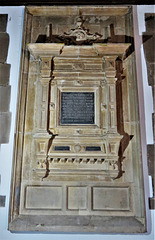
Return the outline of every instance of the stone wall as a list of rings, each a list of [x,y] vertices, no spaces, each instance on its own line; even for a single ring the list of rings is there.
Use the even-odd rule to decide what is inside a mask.
[[[6,31],[8,16],[7,14],[0,14],[0,145],[9,142],[9,138],[11,119],[11,114],[9,111],[10,99],[10,95],[11,87],[9,84],[10,68],[10,64],[6,63],[8,53],[9,41],[9,36],[6,32]],[[6,196],[0,196],[0,207],[5,207],[5,202]]]
[[[6,63],[7,59],[9,43],[9,36],[6,32],[7,23],[8,15],[4,14],[1,14],[0,17],[0,144],[5,144],[9,142],[10,127],[11,121],[11,114],[9,111],[10,104],[10,100],[11,86],[9,85],[10,69],[10,64],[8,64]]]

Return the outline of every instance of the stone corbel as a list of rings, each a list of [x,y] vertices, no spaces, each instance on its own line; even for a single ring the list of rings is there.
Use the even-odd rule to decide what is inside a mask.
[[[44,78],[50,78],[51,76],[51,66],[52,56],[50,57],[41,57],[41,77]]]
[[[46,44],[40,43],[42,44],[36,43],[32,43],[28,44],[28,49],[30,53],[34,58],[35,59],[40,59],[41,61],[41,77],[44,78],[50,78],[51,76],[51,62],[53,57],[58,56],[60,55],[64,46],[64,44],[60,44],[52,43],[48,44],[47,42]]]
[[[123,57],[125,53],[127,50],[131,45],[130,43],[94,43],[93,45],[95,49],[99,56],[106,56],[106,55],[108,56],[110,52],[111,57],[112,56],[117,55],[118,57],[118,55]]]

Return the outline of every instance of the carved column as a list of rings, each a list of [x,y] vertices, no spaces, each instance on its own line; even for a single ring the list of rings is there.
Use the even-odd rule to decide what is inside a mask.
[[[108,132],[111,133],[116,133],[117,131],[116,111],[116,89],[115,84],[116,80],[115,75],[116,75],[115,68],[115,60],[116,56],[105,56],[106,62],[106,76],[107,82],[108,100]]]

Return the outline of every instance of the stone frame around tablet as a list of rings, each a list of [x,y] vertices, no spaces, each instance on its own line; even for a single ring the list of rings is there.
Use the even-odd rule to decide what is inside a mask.
[[[56,131],[57,128],[59,128],[59,132],[63,132],[63,129],[67,127],[69,125],[71,129],[76,129],[78,124],[67,124],[61,125],[60,122],[60,114],[61,102],[60,97],[62,92],[81,92],[79,91],[86,92],[93,92],[95,97],[94,100],[95,116],[95,120],[94,124],[80,124],[80,126],[78,126],[78,130],[79,128],[80,130],[84,128],[95,129],[96,127],[100,128],[100,106],[99,101],[100,95],[99,86],[94,88],[95,87],[87,87],[83,86],[82,89],[77,87],[73,87],[69,86],[70,87],[64,87],[58,86],[56,92],[57,92],[57,96],[55,99],[54,106],[55,104],[57,110],[54,122],[54,124],[53,125],[50,120],[50,123],[49,130],[52,131],[54,127]],[[51,88],[51,94],[52,92],[52,86]],[[53,102],[52,103],[53,105]]]

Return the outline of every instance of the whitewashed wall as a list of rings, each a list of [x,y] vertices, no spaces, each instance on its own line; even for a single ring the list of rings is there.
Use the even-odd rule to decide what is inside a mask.
[[[153,211],[148,210],[148,206],[147,204],[148,228],[148,234],[128,235],[97,235],[83,234],[85,235],[75,234],[27,234],[21,233],[19,234],[11,233],[7,230],[8,224],[9,199],[11,176],[14,136],[16,112],[18,82],[22,37],[22,33],[24,14],[24,7],[0,7],[0,14],[8,14],[8,22],[7,31],[10,36],[9,52],[7,62],[11,64],[10,82],[11,88],[11,101],[10,110],[12,113],[12,118],[10,138],[9,144],[1,145],[0,154],[0,173],[1,177],[0,184],[0,195],[6,195],[6,204],[5,208],[1,207],[0,210],[0,240],[31,240],[29,239],[38,240],[87,240],[85,239],[93,240],[154,240],[154,222],[153,220],[155,215]],[[136,56],[137,66],[138,86],[138,90],[140,105],[141,134],[142,136],[143,156],[144,174],[145,178],[146,200],[152,191],[152,188],[148,178],[147,171],[146,144],[152,144],[153,142],[151,115],[153,110],[152,95],[151,89],[147,83],[147,74],[141,38],[142,32],[145,32],[144,12],[151,12],[155,11],[154,6],[146,6],[134,6],[134,27],[136,43]]]

